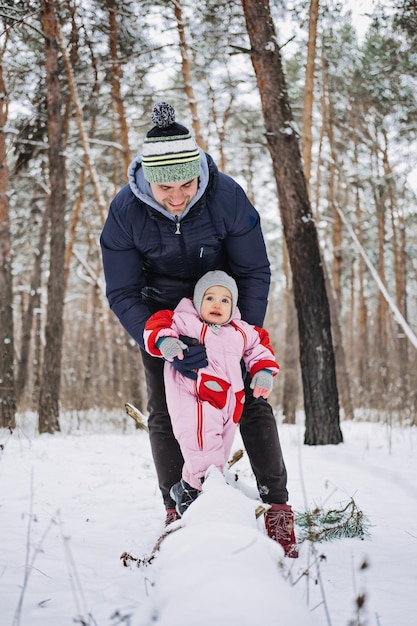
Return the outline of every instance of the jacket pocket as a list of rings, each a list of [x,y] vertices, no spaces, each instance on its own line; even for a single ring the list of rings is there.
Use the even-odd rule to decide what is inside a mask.
[[[245,400],[245,392],[242,388],[242,390],[235,393],[235,399],[236,403],[233,415],[233,421],[234,423],[238,423],[241,417],[243,411]]]
[[[217,377],[203,373],[202,373],[198,389],[198,393],[201,400],[209,402],[213,406],[218,409],[223,409],[227,400],[227,392],[231,385],[226,381]]]

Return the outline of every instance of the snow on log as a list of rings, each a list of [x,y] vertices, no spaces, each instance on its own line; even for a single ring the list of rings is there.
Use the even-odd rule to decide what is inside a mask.
[[[212,466],[203,485],[203,493],[192,505],[180,520],[169,527],[178,530],[169,534],[162,542],[157,556],[152,565],[153,584],[150,593],[149,614],[145,621],[135,622],[136,626],[155,624],[162,626],[256,626],[277,626],[281,624],[311,625],[317,623],[308,611],[297,587],[292,587],[288,580],[284,580],[283,566],[283,550],[280,545],[268,538],[262,530],[263,519],[256,520],[255,511],[260,503],[247,497],[240,490],[227,485],[221,473]]]

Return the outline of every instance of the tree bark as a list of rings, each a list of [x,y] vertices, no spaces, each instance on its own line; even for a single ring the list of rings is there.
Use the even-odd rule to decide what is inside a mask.
[[[50,189],[49,206],[51,230],[49,278],[48,285],[48,307],[45,334],[45,344],[39,400],[39,433],[60,431],[59,420],[59,406],[63,329],[64,286],[65,236],[65,163],[63,155],[63,128],[61,87],[59,73],[57,32],[58,26],[54,0],[41,0],[41,18],[45,42],[46,89],[49,148],[48,152]]]
[[[189,49],[185,34],[184,21],[181,3],[181,0],[172,0],[177,26],[179,37],[182,65],[181,65],[184,84],[184,90],[187,97],[192,116],[192,126],[196,142],[203,151],[208,152],[207,144],[201,132],[201,126],[197,106],[197,100],[194,93],[192,76],[191,71],[191,66],[189,58]]]
[[[98,208],[99,214],[103,224],[105,220],[105,209],[106,203],[103,196],[93,158],[89,146],[87,134],[85,130],[82,115],[82,107],[78,93],[73,71],[70,60],[66,52],[64,40],[57,21],[56,21],[54,35],[59,46],[65,67],[68,84],[75,112],[75,117],[86,164],[93,188],[95,200]],[[54,6],[53,0],[42,0],[42,5],[46,4]]]
[[[337,312],[341,311],[342,289],[342,268],[343,264],[342,245],[342,222],[339,214],[337,210],[336,173],[337,167],[337,155],[334,146],[333,119],[333,107],[330,95],[329,94],[326,110],[322,112],[325,119],[325,123],[331,156],[328,166],[328,193],[329,201],[333,211],[332,218],[332,248],[333,252],[331,273],[332,287],[334,291],[337,305]],[[327,78],[324,74],[323,88],[328,94],[327,83]]]
[[[309,20],[307,56],[303,102],[302,123],[302,152],[304,172],[307,186],[307,191],[309,192],[310,179],[311,175],[312,133],[312,119],[314,99],[314,77],[316,54],[317,26],[318,22],[319,0],[311,0],[309,12]]]
[[[14,375],[14,334],[13,311],[13,294],[11,261],[12,257],[11,248],[10,217],[8,196],[9,176],[7,162],[6,140],[4,130],[8,113],[8,105],[5,85],[3,75],[3,61],[4,43],[0,51],[0,427],[15,428],[16,398]]]
[[[304,405],[306,418],[305,443],[311,445],[339,443],[343,440],[339,422],[339,408],[334,355],[331,334],[329,305],[327,297],[317,234],[307,192],[298,140],[295,130],[275,30],[267,0],[242,0],[246,23],[251,45],[251,55],[260,94],[268,146],[272,160],[274,174],[277,184],[281,217],[290,260],[293,278],[294,295],[298,318],[300,345],[300,357],[304,396]]]
[[[386,218],[386,184],[380,169],[379,156],[379,146],[374,144],[374,153],[376,176],[375,182],[372,190],[374,198],[377,221],[378,245],[378,275],[384,285],[386,284],[385,267]],[[376,317],[376,344],[379,357],[379,371],[381,388],[385,389],[386,380],[387,348],[388,343],[387,322],[387,303],[383,294],[379,290],[378,295],[378,303]]]
[[[29,367],[29,361],[32,333],[34,313],[36,309],[40,310],[41,298],[42,270],[42,264],[49,223],[49,213],[46,209],[42,217],[37,249],[36,247],[34,264],[31,277],[29,298],[27,306],[22,317],[22,328],[21,337],[20,358],[18,366],[16,382],[16,389],[17,401],[20,405],[25,389],[28,377]]]
[[[297,407],[299,403],[301,387],[301,381],[299,359],[299,343],[297,319],[297,313],[294,300],[291,271],[289,263],[288,252],[284,241],[282,248],[283,264],[285,276],[285,321],[286,319],[284,352],[282,361],[283,379],[282,410],[284,418],[282,423],[291,424],[295,424]]]
[[[344,412],[345,419],[353,419],[354,415],[350,387],[350,382],[346,363],[346,359],[340,320],[342,293],[341,289],[342,263],[342,223],[341,218],[337,210],[338,194],[336,183],[337,178],[336,173],[340,171],[338,164],[337,154],[334,145],[334,141],[332,103],[328,88],[324,62],[322,68],[322,89],[323,93],[322,104],[322,123],[323,135],[327,135],[331,158],[328,167],[328,196],[333,212],[332,248],[333,252],[332,269],[332,280],[328,274],[325,262],[323,262],[323,269],[327,295],[329,303],[333,346],[335,356],[336,372],[339,395]]]
[[[111,78],[112,90],[112,99],[114,103],[117,114],[120,133],[120,142],[123,148],[122,152],[123,170],[123,184],[127,183],[127,173],[131,158],[128,135],[128,127],[125,113],[125,109],[121,89],[121,84],[122,72],[118,49],[118,31],[116,15],[117,5],[116,0],[106,0],[109,23],[109,43],[110,55],[112,66]]]
[[[365,263],[362,255],[359,255],[358,264],[358,286],[359,292],[357,316],[357,329],[355,345],[356,349],[357,371],[357,377],[360,382],[359,389],[359,396],[360,402],[363,402],[364,396],[364,388],[369,389],[368,370],[367,366],[368,360],[368,314],[365,293]],[[359,184],[358,136],[355,119],[353,116],[352,123],[353,158],[354,172],[356,181],[355,188],[355,205],[356,227],[356,233],[359,243],[363,248],[364,241],[363,228],[362,230],[363,220]]]
[[[384,175],[388,189],[388,203],[391,221],[393,257],[395,281],[396,305],[403,316],[407,319],[406,260],[406,236],[404,220],[404,215],[396,200],[396,195],[395,180],[388,156],[388,139],[386,131],[383,130],[384,143],[383,158]],[[399,383],[401,391],[401,397],[405,398],[408,391],[407,386],[408,358],[408,342],[406,337],[399,324],[397,330],[396,342],[398,347],[398,357]]]

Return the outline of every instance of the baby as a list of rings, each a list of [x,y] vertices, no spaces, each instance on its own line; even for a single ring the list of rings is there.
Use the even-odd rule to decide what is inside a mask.
[[[172,486],[171,495],[176,503],[177,511],[181,516],[199,494],[206,471],[212,465],[223,471],[228,460],[245,399],[245,394],[241,363],[242,359],[250,376],[254,397],[268,397],[272,389],[273,378],[279,371],[267,332],[242,320],[237,306],[238,290],[235,280],[224,271],[216,270],[207,273],[196,282],[193,299],[183,298],[174,311],[166,310],[157,312],[150,317],[144,331],[145,348],[151,355],[162,357],[166,360],[164,371],[167,404],[175,436],[179,443],[184,460],[181,481]],[[188,340],[192,337],[205,346],[208,365],[185,376],[169,364],[175,359],[183,360],[183,352],[190,347],[182,338]]]

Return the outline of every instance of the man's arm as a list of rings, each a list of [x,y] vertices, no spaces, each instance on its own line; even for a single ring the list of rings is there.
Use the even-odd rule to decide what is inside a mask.
[[[228,228],[228,234],[224,242],[230,271],[237,283],[239,291],[239,307],[243,319],[253,325],[262,327],[265,316],[270,285],[270,267],[258,212],[249,201],[242,188],[236,185],[235,210]]]
[[[139,252],[134,246],[132,235],[127,224],[123,223],[118,213],[111,204],[107,219],[100,238],[103,266],[106,284],[106,293],[110,307],[117,317],[122,325],[134,340],[143,348],[143,332],[145,324],[151,313],[141,297],[141,291],[145,285],[142,260]]]

